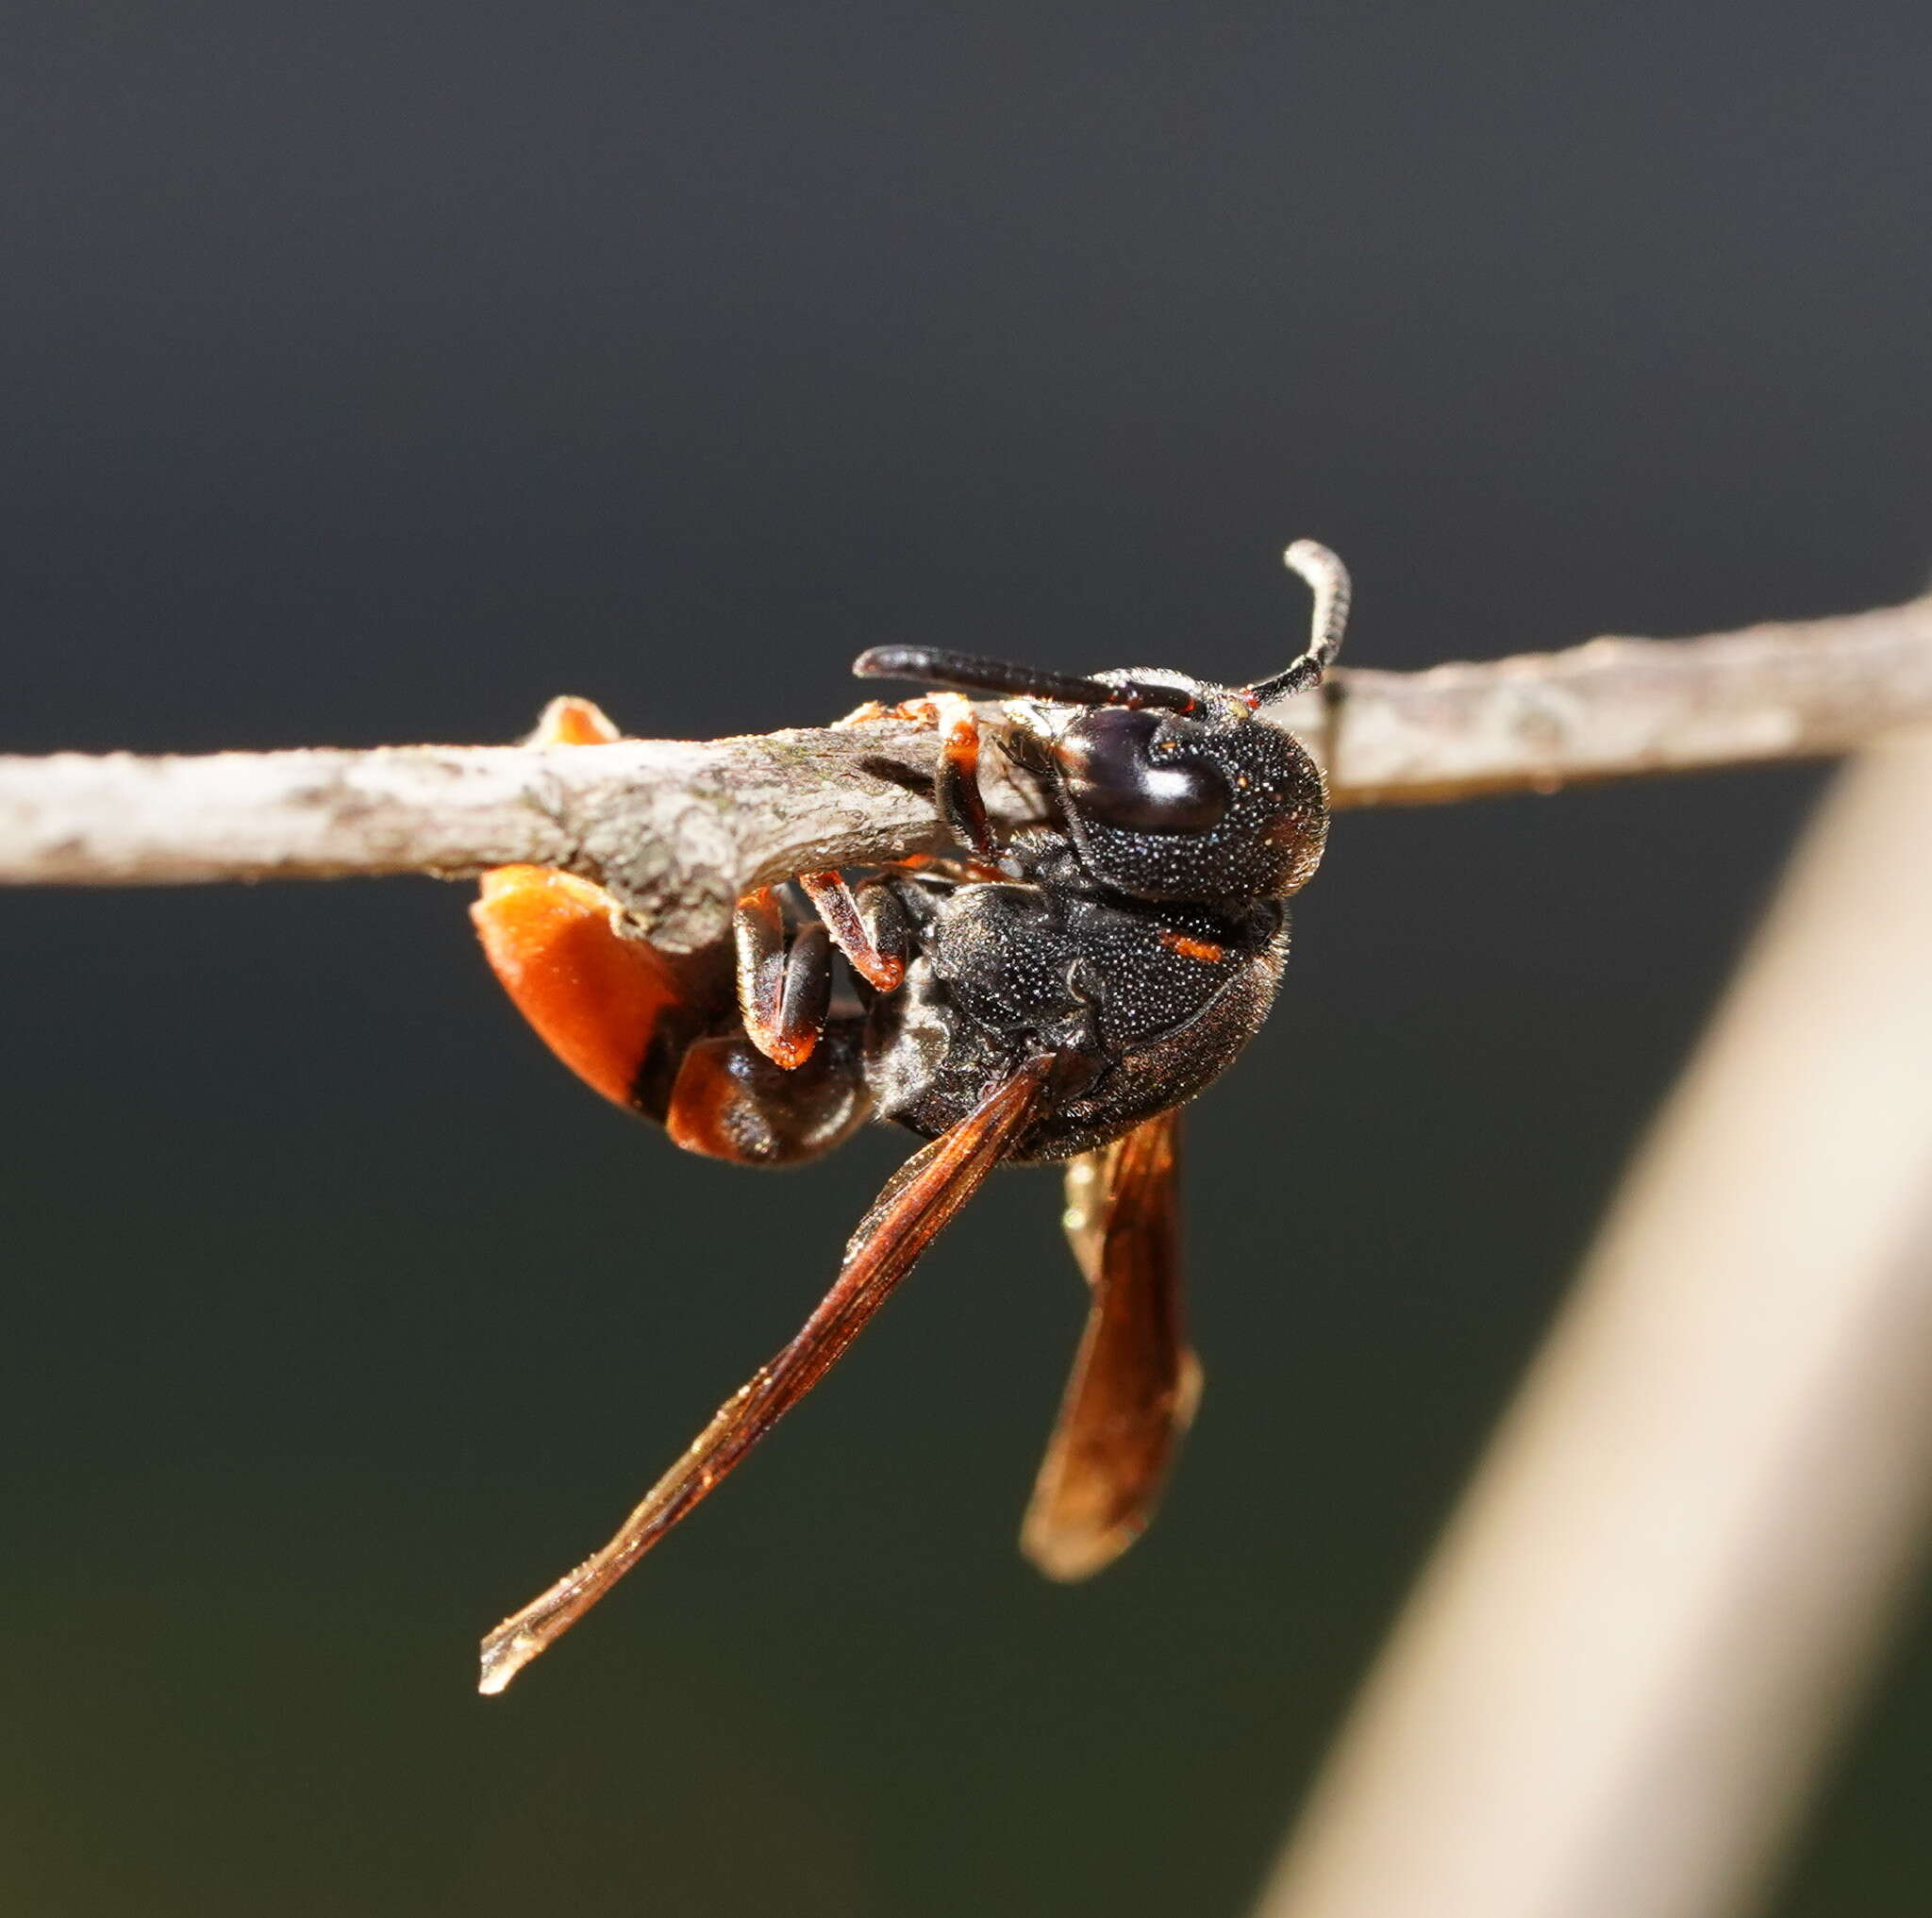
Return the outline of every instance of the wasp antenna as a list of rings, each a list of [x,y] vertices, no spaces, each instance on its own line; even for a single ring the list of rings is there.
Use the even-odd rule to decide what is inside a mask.
[[[1084,677],[917,644],[891,644],[872,648],[857,658],[852,669],[856,676],[913,681],[965,692],[1036,698],[1076,705],[1096,706],[1125,703],[1129,690]]]
[[[1345,565],[1337,554],[1316,541],[1302,539],[1288,546],[1283,562],[1307,583],[1313,595],[1309,638],[1306,650],[1282,672],[1246,689],[1260,705],[1319,684],[1340,650],[1351,604],[1351,580]]]

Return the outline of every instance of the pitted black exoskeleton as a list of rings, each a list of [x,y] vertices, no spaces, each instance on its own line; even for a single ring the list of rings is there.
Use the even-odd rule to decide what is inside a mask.
[[[797,1337],[728,1403],[604,1549],[484,1641],[484,1689],[499,1690],[705,1494],[822,1374],[991,1169],[1000,1161],[1067,1160],[1068,1234],[1092,1293],[1089,1326],[1022,1535],[1027,1553],[1053,1576],[1079,1577],[1109,1561],[1144,1527],[1199,1384],[1180,1326],[1176,1174],[1177,1109],[1228,1065],[1266,1018],[1288,954],[1288,900],[1315,872],[1327,830],[1323,775],[1298,741],[1259,715],[1263,704],[1319,682],[1339,648],[1348,609],[1348,576],[1326,548],[1301,541],[1285,557],[1315,592],[1309,643],[1284,672],[1237,690],[1151,668],[1071,676],[922,647],[881,646],[859,657],[857,674],[943,689],[896,708],[864,708],[846,724],[915,717],[937,733],[934,798],[956,850],[863,872],[800,875],[795,901],[768,887],[740,904],[730,985],[698,960],[674,964],[623,935],[608,900],[582,881],[527,867],[487,876],[477,921],[497,973],[553,1048],[601,1092],[659,1122],[686,1148],[750,1163],[794,1163],[830,1150],[869,1116],[896,1123],[929,1142],[895,1176],[852,1237],[838,1281]],[[991,826],[977,777],[984,739],[1007,756],[1041,798],[1040,817],[1003,838]],[[587,744],[615,735],[593,707],[559,701],[543,737]],[[1004,700],[991,723],[982,722],[967,692]]]

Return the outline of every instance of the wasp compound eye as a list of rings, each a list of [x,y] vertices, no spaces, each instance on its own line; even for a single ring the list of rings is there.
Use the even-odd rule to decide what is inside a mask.
[[[1199,833],[1216,826],[1227,813],[1231,796],[1225,780],[1209,766],[1167,756],[1155,742],[1163,721],[1154,712],[1106,708],[1079,716],[1055,744],[1068,804],[1096,823],[1130,830],[1175,833]]]

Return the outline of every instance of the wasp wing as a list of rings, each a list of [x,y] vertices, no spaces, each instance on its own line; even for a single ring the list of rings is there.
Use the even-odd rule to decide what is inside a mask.
[[[1123,1138],[1070,1161],[1066,1176],[1068,1239],[1092,1293],[1087,1326],[1022,1530],[1022,1549],[1045,1575],[1059,1580],[1082,1579],[1106,1566],[1140,1535],[1151,1517],[1178,1442],[1191,1422],[1200,1389],[1200,1368],[1184,1340],[1178,1237],[1177,1111],[1153,1117]]]
[[[821,1378],[939,1233],[1006,1154],[1049,1086],[1058,1057],[1048,1053],[1029,1059],[987,1096],[978,1108],[916,1154],[894,1175],[849,1241],[838,1278],[794,1339],[720,1409],[705,1430],[639,1504],[608,1543],[525,1608],[502,1623],[482,1642],[482,1692],[499,1693],[520,1670],[565,1631],[728,1474],[772,1426]]]

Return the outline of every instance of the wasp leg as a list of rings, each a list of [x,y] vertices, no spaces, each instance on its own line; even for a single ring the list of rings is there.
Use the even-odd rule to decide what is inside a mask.
[[[794,1070],[811,1057],[829,1005],[831,980],[830,940],[824,925],[815,921],[801,928],[788,947],[783,913],[774,890],[767,886],[741,900],[734,917],[739,1004],[744,1026],[758,1050],[779,1066]]]
[[[789,1071],[769,1059],[743,1030],[719,1031],[733,1010],[728,986],[612,929],[612,903],[600,888],[570,876],[533,865],[489,872],[473,915],[491,967],[531,1026],[561,1060],[602,1095],[664,1125],[675,1144],[701,1155],[758,1165],[795,1164],[830,1150],[856,1130],[870,1113],[860,1058],[861,1017],[834,1019],[799,1066]],[[824,928],[810,928],[798,976],[829,976],[828,948]]]
[[[831,939],[861,977],[881,992],[894,991],[904,979],[909,928],[902,907],[889,885],[876,878],[861,880],[855,889],[837,871],[801,876],[797,883],[825,926]]]
[[[958,694],[932,694],[933,705],[940,710],[941,753],[934,796],[941,818],[958,839],[983,860],[996,864],[999,855],[979,784],[980,727],[972,703]]]
[[[958,693],[939,692],[890,706],[869,701],[837,723],[841,727],[907,720],[939,730],[941,748],[934,795],[941,816],[961,842],[971,848],[996,877],[1009,876],[996,867],[999,855],[978,782],[980,726],[972,702]]]
[[[775,938],[776,962],[767,1031],[791,1042],[791,1070],[771,1061],[736,1021],[728,956],[713,949],[678,958],[623,932],[621,910],[601,888],[575,876],[530,864],[488,871],[472,914],[492,970],[533,1027],[558,1058],[603,1096],[663,1124],[675,1144],[707,1156],[759,1165],[796,1163],[829,1150],[863,1123],[870,1110],[860,1059],[861,1019],[838,1019],[821,1042],[830,987],[829,939],[824,926],[808,926],[786,954],[774,900],[762,894],[755,959]],[[588,700],[553,699],[528,742],[542,745],[604,743],[620,737],[616,726]]]

